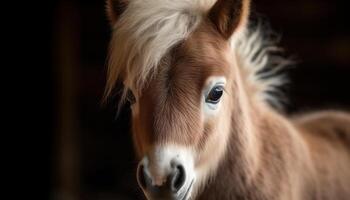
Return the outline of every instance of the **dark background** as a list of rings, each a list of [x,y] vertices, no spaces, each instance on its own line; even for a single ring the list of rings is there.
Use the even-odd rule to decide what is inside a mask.
[[[42,188],[36,188],[40,191],[48,189],[48,195],[45,199],[73,200],[78,199],[104,200],[113,199],[143,199],[135,182],[134,168],[137,162],[134,158],[129,130],[129,111],[127,107],[123,109],[120,117],[116,118],[116,109],[117,97],[104,107],[100,104],[105,82],[107,48],[110,35],[109,25],[105,17],[103,0],[75,0],[67,1],[61,0],[42,5],[39,14],[32,18],[23,18],[18,22],[25,24],[35,20],[40,29],[35,29],[32,24],[25,26],[29,36],[25,40],[29,41],[33,47],[40,44],[42,46],[41,51],[28,50],[32,61],[37,64],[32,68],[39,78],[31,78],[30,83],[36,90],[26,90],[26,84],[22,85],[22,94],[30,101],[38,102],[39,106],[30,110],[35,113],[40,111],[40,118],[34,119],[44,134],[41,138],[49,139],[40,150],[47,153],[45,168],[42,172],[48,175],[48,183]],[[286,106],[287,114],[329,108],[350,109],[350,43],[349,16],[346,1],[334,0],[301,0],[287,1],[260,0],[254,1],[253,10],[269,21],[273,29],[282,36],[281,45],[287,50],[287,54],[296,57],[300,64],[288,70],[291,82],[286,92],[290,103]],[[40,97],[32,98],[40,93]],[[31,41],[35,39],[42,42]]]

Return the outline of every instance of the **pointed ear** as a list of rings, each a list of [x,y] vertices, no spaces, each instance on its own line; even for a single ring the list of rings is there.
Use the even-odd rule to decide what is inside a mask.
[[[113,26],[116,22],[117,20],[120,16],[125,10],[128,4],[129,0],[106,0],[106,13],[108,18],[110,22],[110,25]]]
[[[209,19],[214,25],[217,30],[225,39],[229,39],[236,30],[245,26],[248,20],[249,14],[250,4],[250,0],[218,0],[211,9],[208,14]]]

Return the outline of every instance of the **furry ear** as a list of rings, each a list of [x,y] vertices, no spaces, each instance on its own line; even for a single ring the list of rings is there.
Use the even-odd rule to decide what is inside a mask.
[[[210,20],[215,26],[217,30],[225,39],[229,39],[236,30],[246,25],[249,15],[250,4],[250,0],[217,0],[213,7],[209,10],[208,16]]]
[[[128,4],[129,0],[106,0],[106,10],[107,16],[110,22],[110,23],[112,27],[123,12],[124,12]]]

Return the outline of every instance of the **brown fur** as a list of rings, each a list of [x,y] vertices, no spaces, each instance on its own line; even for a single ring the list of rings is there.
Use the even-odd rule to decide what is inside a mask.
[[[264,104],[250,100],[246,102],[241,102],[242,96],[233,96],[234,108],[231,118],[232,131],[230,135],[226,153],[223,157],[215,175],[203,189],[203,193],[199,193],[199,199],[344,199],[348,199],[350,192],[348,185],[350,185],[350,142],[350,115],[333,112],[313,114],[313,117],[298,117],[290,121],[269,108]],[[171,56],[175,63],[170,63],[171,69],[159,73],[159,77],[168,77],[167,80],[160,81],[156,77],[145,91],[140,100],[140,114],[148,113],[140,121],[155,125],[144,135],[152,136],[152,140],[139,137],[144,145],[147,141],[152,141],[149,147],[157,143],[172,143],[197,146],[200,153],[211,133],[211,122],[203,125],[194,123],[199,121],[199,94],[206,78],[215,75],[235,76],[238,72],[230,71],[229,64],[224,62],[223,54],[226,43],[208,26],[203,24],[185,43],[181,44]],[[234,83],[229,94],[243,92],[247,88],[243,85],[239,87]],[[198,165],[204,164],[211,161],[213,155],[203,156]],[[134,120],[134,127],[146,127],[139,124]],[[247,131],[246,126],[254,127],[253,131]],[[146,149],[141,155],[148,151]]]
[[[331,111],[333,112],[322,112],[310,114],[314,117],[311,119],[304,116],[290,121],[281,116],[267,112],[258,114],[254,111],[254,117],[260,126],[259,131],[255,132],[255,137],[260,137],[259,154],[260,163],[254,173],[249,172],[250,165],[248,161],[249,157],[241,157],[244,150],[250,151],[239,146],[240,143],[237,134],[233,133],[230,140],[227,154],[220,164],[219,173],[215,177],[211,183],[206,186],[199,198],[200,199],[299,199],[332,199],[345,200],[350,198],[350,172],[349,168],[350,164],[350,114]]]
[[[142,127],[142,132],[149,132],[144,135],[152,135],[151,139],[144,138],[139,136],[140,143],[148,143],[144,141],[151,141],[149,146],[159,143],[168,143],[175,140],[177,144],[192,145],[197,142],[199,147],[206,141],[206,137],[199,138],[197,132],[201,132],[206,133],[205,129],[210,129],[210,124],[205,126],[194,123],[200,121],[200,105],[201,91],[207,78],[214,75],[224,75],[229,73],[230,68],[228,64],[220,53],[224,47],[229,48],[220,37],[216,36],[217,40],[213,41],[209,34],[218,34],[212,30],[202,30],[200,27],[193,39],[181,44],[173,50],[171,55],[162,62],[173,67],[161,70],[155,78],[151,80],[147,87],[143,90],[143,94],[140,98],[140,119],[134,119],[134,129],[138,129],[138,127]],[[211,55],[204,57],[198,57],[205,52],[211,52]],[[187,134],[180,135],[179,136],[178,132]],[[138,133],[139,131],[133,131]]]
[[[144,87],[133,108],[133,137],[136,150],[140,158],[149,152],[156,145],[174,144],[193,148],[195,152],[195,168],[208,171],[203,178],[199,178],[193,191],[192,198],[205,199],[289,200],[312,199],[345,200],[350,198],[350,114],[338,112],[322,112],[288,118],[271,109],[266,103],[252,97],[252,92],[244,79],[246,74],[238,65],[237,57],[233,56],[227,40],[231,34],[245,24],[248,13],[249,1],[229,1],[219,0],[209,13],[209,17],[203,21],[193,33],[164,57],[161,63],[163,67],[150,79],[148,84]],[[219,116],[208,119],[203,119],[203,111],[201,110],[202,90],[208,78],[214,76],[224,76],[227,80],[224,96],[222,100],[223,108]],[[238,11],[231,15],[231,10]]]
[[[250,0],[240,0],[230,1],[222,0],[218,0],[211,10],[210,11],[208,15],[210,20],[211,20],[214,25],[219,33],[226,39],[229,39],[236,30],[237,32],[237,28],[243,24],[247,22],[246,21],[245,15],[247,17],[249,8],[248,8],[250,4]]]

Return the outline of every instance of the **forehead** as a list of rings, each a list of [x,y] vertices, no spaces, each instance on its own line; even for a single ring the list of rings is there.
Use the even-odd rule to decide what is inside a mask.
[[[162,136],[162,133],[171,131],[178,132],[189,132],[188,127],[192,127],[191,129],[199,130],[201,126],[199,122],[200,116],[202,92],[206,84],[207,79],[213,76],[222,76],[228,79],[227,75],[230,74],[230,65],[227,57],[228,49],[228,44],[211,30],[201,25],[196,31],[192,33],[189,37],[170,52],[161,63],[159,67],[159,72],[155,74],[146,87],[142,91],[138,100],[139,110],[139,114],[138,118],[142,124],[143,131],[148,131],[156,133],[155,135]],[[176,127],[172,126],[176,123]]]
[[[192,89],[199,91],[205,86],[207,78],[214,76],[224,76],[227,80],[230,73],[229,45],[227,41],[220,36],[208,23],[203,22],[190,36],[174,48],[172,50],[164,59],[161,63],[162,66],[159,67],[159,72],[152,79],[149,84],[142,93],[151,91],[152,93],[169,91],[170,90],[175,91],[176,88],[183,90],[190,87]]]
[[[194,91],[200,92],[205,85],[209,77],[216,76],[221,76],[227,79],[230,72],[229,46],[227,41],[223,39],[220,35],[204,22],[185,40],[174,48],[164,59],[161,63],[159,72],[153,77],[148,86],[144,89],[142,93],[150,93],[159,95],[159,93],[172,92],[181,91],[184,95],[185,93],[194,95]]]
[[[172,68],[176,69],[185,73],[192,73],[195,71],[199,71],[202,78],[206,79],[211,76],[227,76],[229,73],[230,65],[228,57],[229,49],[228,42],[223,39],[210,25],[204,23],[199,26],[197,30],[192,33],[180,46],[174,54],[173,57],[179,61],[179,65],[169,66]]]
[[[162,77],[168,80],[168,83],[173,83],[173,86],[182,85],[178,82],[184,82],[188,85],[195,86],[199,89],[203,87],[209,77],[216,76],[222,76],[227,79],[230,72],[230,60],[228,56],[229,50],[228,42],[223,39],[220,35],[209,26],[204,23],[197,28],[188,38],[176,47],[173,50],[166,59],[166,63],[167,67],[163,68],[158,78]]]

